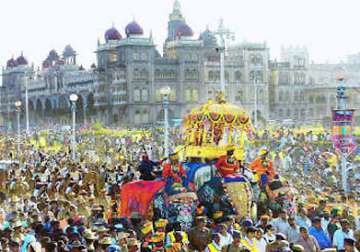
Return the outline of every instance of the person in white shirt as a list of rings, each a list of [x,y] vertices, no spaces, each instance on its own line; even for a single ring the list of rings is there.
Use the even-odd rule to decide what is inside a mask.
[[[270,224],[269,223],[266,227],[264,236],[263,236],[265,240],[267,243],[271,243],[271,242],[275,241],[276,238],[273,232],[274,232],[274,229],[272,225]]]
[[[335,231],[333,238],[333,246],[337,248],[337,250],[344,250],[344,239],[354,239],[353,229],[352,231],[350,228],[350,224],[348,220],[346,219],[342,219],[340,222],[342,228]]]
[[[296,223],[299,227],[303,227],[310,228],[311,226],[311,220],[307,217],[307,213],[308,213],[306,209],[305,208],[301,208],[299,212],[295,217],[295,221]]]
[[[257,248],[258,252],[266,252],[266,247],[267,243],[263,236],[263,230],[261,228],[257,228],[255,233],[256,243]]]
[[[232,236],[227,232],[227,226],[224,224],[220,224],[219,227],[220,243],[221,247],[224,247],[229,245],[232,244],[233,240]]]
[[[286,234],[290,226],[289,225],[287,218],[287,214],[285,210],[281,210],[279,214],[279,217],[273,220],[272,220],[271,224],[275,227],[274,228],[277,233],[281,233]]]

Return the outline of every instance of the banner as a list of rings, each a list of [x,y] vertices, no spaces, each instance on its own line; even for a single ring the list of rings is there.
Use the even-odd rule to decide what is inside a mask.
[[[341,153],[346,155],[350,155],[356,148],[355,141],[352,134],[353,122],[355,110],[353,109],[347,109],[343,110],[333,110],[332,116],[333,118],[333,125],[332,129],[333,137],[333,141],[335,150]]]
[[[120,196],[121,200],[121,217],[130,217],[132,212],[138,212],[140,215],[145,216],[157,192],[166,186],[164,181],[138,181],[123,185]]]

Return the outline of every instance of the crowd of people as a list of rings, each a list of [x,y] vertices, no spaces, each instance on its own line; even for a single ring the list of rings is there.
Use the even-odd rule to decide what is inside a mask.
[[[56,151],[47,151],[45,147],[37,147],[29,140],[24,140],[20,152],[16,154],[16,141],[5,135],[1,137],[2,160],[11,159],[11,163],[0,171],[1,186],[0,199],[0,251],[47,251],[104,251],[108,252],[127,251],[166,251],[173,252],[198,251],[215,252],[219,251],[230,252],[246,251],[255,252],[298,251],[314,252],[323,251],[358,251],[360,247],[360,222],[358,213],[359,191],[355,190],[359,181],[355,181],[350,189],[351,193],[347,195],[341,190],[339,169],[337,166],[336,155],[331,153],[331,147],[325,143],[329,140],[329,134],[301,133],[286,129],[270,131],[266,130],[256,135],[253,143],[249,144],[246,159],[242,162],[241,167],[252,169],[259,179],[257,183],[257,188],[266,192],[268,182],[280,176],[296,188],[296,204],[291,212],[280,203],[277,208],[266,207],[255,216],[246,216],[228,215],[218,219],[208,216],[204,210],[195,212],[193,226],[185,230],[180,223],[159,218],[152,214],[143,216],[138,212],[132,212],[131,216],[123,217],[120,211],[120,192],[123,185],[136,181],[165,180],[167,184],[171,183],[183,182],[186,172],[176,158],[163,157],[162,140],[154,133],[135,138],[129,135],[119,138],[104,136],[78,136],[77,159],[73,160],[70,146],[64,136],[60,134],[63,147]],[[231,173],[241,173],[241,169],[237,169],[231,159],[219,160],[217,164],[220,175],[226,175],[226,168],[231,168]],[[174,130],[173,139],[176,144],[181,144],[181,138]],[[50,134],[46,141],[56,141],[58,137]],[[260,193],[254,202],[261,202]]]

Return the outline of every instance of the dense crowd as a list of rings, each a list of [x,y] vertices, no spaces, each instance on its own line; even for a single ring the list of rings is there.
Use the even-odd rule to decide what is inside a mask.
[[[335,155],[327,143],[330,139],[330,134],[299,133],[289,130],[280,129],[272,131],[264,131],[256,135],[249,147],[243,167],[250,166],[256,159],[260,149],[268,148],[267,154],[274,167],[274,177],[281,177],[296,188],[296,204],[291,212],[285,209],[281,202],[269,202],[278,206],[276,208],[266,207],[253,216],[244,216],[228,215],[217,219],[206,214],[206,210],[196,211],[193,226],[185,230],[180,223],[158,218],[155,214],[145,216],[133,211],[129,217],[123,217],[119,211],[120,198],[119,193],[125,184],[140,180],[163,180],[175,171],[180,179],[186,174],[180,169],[172,169],[174,158],[169,162],[163,155],[162,143],[155,134],[147,134],[135,139],[128,135],[120,138],[104,136],[84,136],[78,138],[77,160],[71,160],[71,152],[66,136],[53,134],[46,137],[48,142],[54,141],[60,137],[64,147],[54,152],[47,151],[42,147],[37,147],[29,141],[21,145],[21,153],[15,154],[16,140],[3,136],[1,145],[2,159],[10,159],[15,161],[1,171],[0,214],[0,251],[75,251],[105,251],[109,252],[124,251],[168,251],[173,252],[184,251],[229,252],[246,251],[255,252],[300,251],[312,252],[323,251],[358,251],[360,246],[360,223],[358,210],[359,194],[358,187],[359,181],[352,178],[349,195],[345,195],[341,188],[341,179]],[[181,138],[174,132],[172,139],[177,144],[181,144]],[[261,192],[257,197],[256,202],[261,202]]]

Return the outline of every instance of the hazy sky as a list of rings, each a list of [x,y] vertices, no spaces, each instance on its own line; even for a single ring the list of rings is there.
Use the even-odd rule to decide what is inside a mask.
[[[114,23],[124,37],[124,28],[134,17],[144,29],[146,36],[152,29],[154,40],[159,46],[165,40],[168,17],[173,5],[173,0],[30,0],[1,0],[0,25],[0,65],[5,65],[7,60],[13,55],[18,56],[22,50],[29,61],[39,65],[53,47],[60,53],[66,44],[71,44],[79,55],[79,62],[87,67],[95,60],[94,51],[99,37],[102,41],[104,33]],[[180,0],[182,7],[182,12],[187,22],[193,29],[197,38],[200,31],[204,30],[207,24],[213,29],[217,26],[219,18],[223,17],[226,26],[236,33],[236,39],[240,41],[244,40],[258,42],[267,41],[270,48],[271,58],[278,57],[281,45],[303,45],[308,47],[312,60],[319,62],[329,60],[333,62],[341,59],[348,54],[360,52],[360,36],[358,27],[360,23],[360,0]]]

